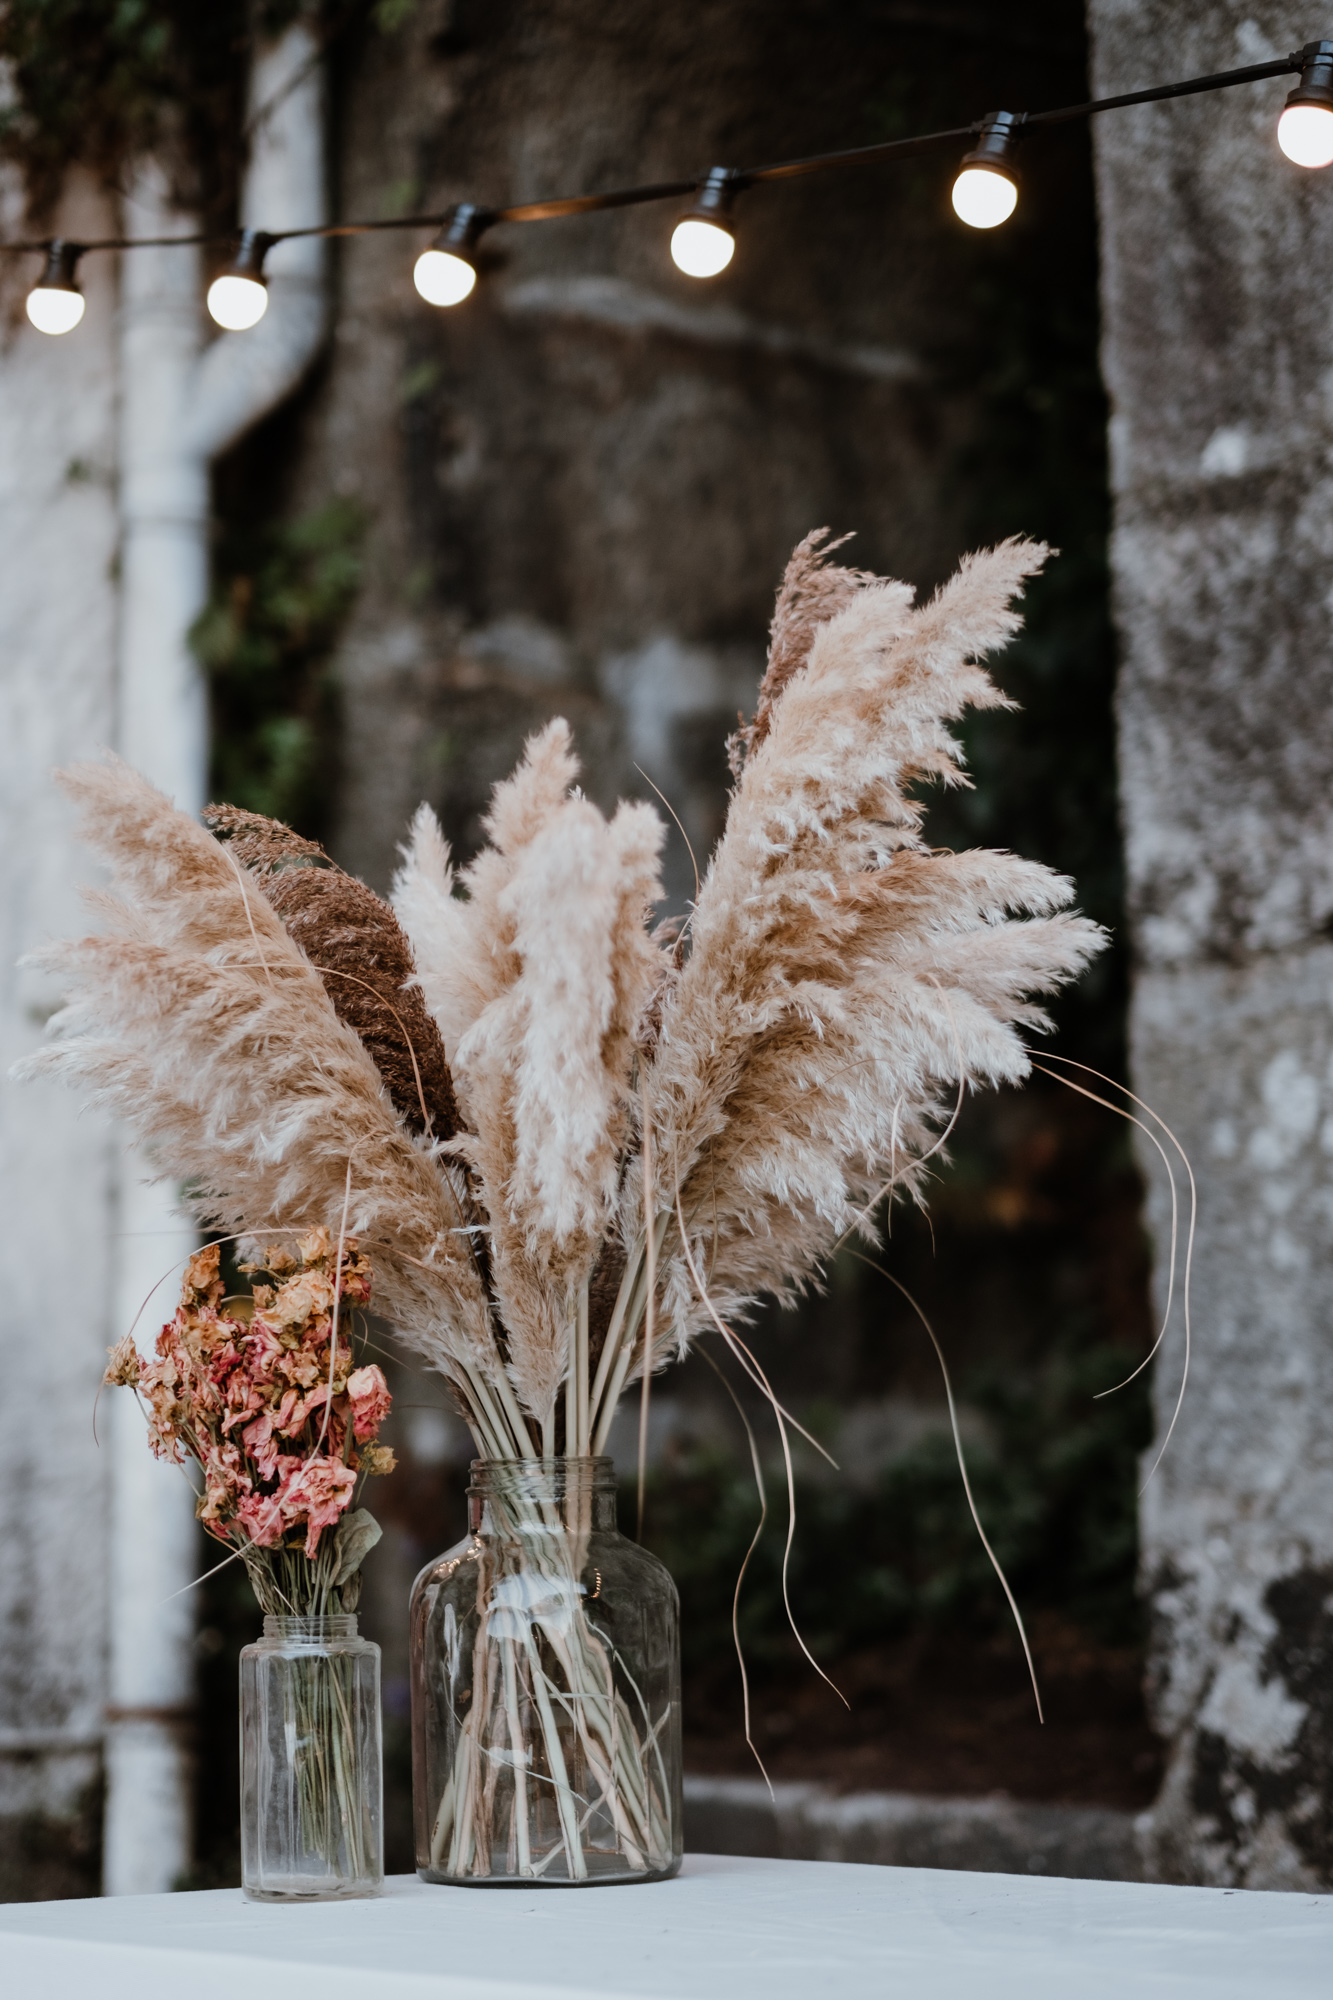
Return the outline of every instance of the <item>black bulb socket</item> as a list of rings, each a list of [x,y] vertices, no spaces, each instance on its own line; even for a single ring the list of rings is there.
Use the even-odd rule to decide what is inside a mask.
[[[57,238],[50,241],[46,248],[46,265],[35,289],[63,291],[78,293],[80,288],[77,282],[77,264],[86,247],[79,243]]]
[[[980,135],[976,146],[966,154],[960,163],[959,171],[969,168],[990,169],[1018,185],[1019,175],[1012,156],[1026,115],[997,111],[985,114],[982,120]]]
[[[266,255],[278,238],[270,233],[259,230],[245,229],[240,232],[235,256],[221,275],[243,278],[267,287],[268,280],[263,268]]]
[[[1333,111],[1333,40],[1322,40],[1306,44],[1300,53],[1301,71],[1300,82],[1287,96],[1284,108],[1307,106]]]
[[[474,203],[459,203],[446,213],[441,229],[428,248],[450,254],[475,268],[477,261],[475,253],[481,237],[493,220],[492,211]]]
[[[709,171],[698,187],[694,204],[679,220],[695,220],[708,223],[725,231],[734,237],[735,231],[732,214],[736,199],[745,184],[741,176],[731,169],[716,167]]]

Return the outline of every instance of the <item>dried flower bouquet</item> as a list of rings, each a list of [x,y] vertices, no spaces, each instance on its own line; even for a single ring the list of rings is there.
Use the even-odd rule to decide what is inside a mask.
[[[122,764],[83,767],[64,777],[117,881],[102,933],[45,954],[76,995],[29,1072],[59,1072],[128,1120],[207,1226],[264,1247],[282,1230],[352,1234],[375,1268],[378,1303],[405,1342],[449,1378],[484,1460],[583,1459],[603,1451],[619,1397],[710,1329],[757,1382],[763,1373],[737,1329],[760,1294],[792,1298],[847,1235],[875,1238],[877,1207],[896,1192],[919,1199],[948,1114],[968,1087],[1021,1080],[1030,1066],[1017,1030],[1046,1025],[1035,999],[1076,975],[1101,944],[1098,927],[1069,912],[1070,883],[1007,853],[927,849],[915,783],[966,783],[950,724],[967,708],[1006,705],[980,662],[1018,629],[1012,603],[1047,551],[1017,540],[973,557],[921,608],[907,586],[833,564],[820,531],[797,547],[781,585],[756,716],[731,744],[736,781],[723,834],[686,923],[650,931],[664,827],[650,805],[623,803],[609,821],[579,793],[568,725],[551,721],[492,799],[485,848],[456,876],[433,814],[419,811],[390,908],[283,827],[222,807],[200,829]],[[522,1657],[530,1736],[506,1754],[558,1798],[562,1872],[581,1880],[588,1801],[569,1775],[570,1743],[623,1852],[651,1872],[668,1836],[654,1733],[569,1574],[547,1580],[573,1627],[549,1619]],[[452,1873],[483,1872],[511,1834],[523,1787],[486,1782],[489,1715],[474,1714],[477,1754],[431,1812]],[[548,1562],[569,1568],[573,1542],[547,1538]],[[531,1872],[542,1866],[524,1832],[518,1842]]]

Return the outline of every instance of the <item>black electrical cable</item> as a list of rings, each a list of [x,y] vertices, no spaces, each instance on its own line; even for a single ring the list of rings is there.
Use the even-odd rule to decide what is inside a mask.
[[[786,180],[825,170],[905,159],[972,138],[983,132],[985,121],[980,119],[963,126],[862,147],[829,152],[727,172],[727,183],[736,193],[765,182]],[[1016,115],[1015,126],[1023,130],[1087,118],[1110,110],[1211,92],[1301,72],[1307,53],[1303,50],[1268,62],[1060,108]],[[504,222],[535,222],[681,198],[699,191],[707,176],[495,208],[477,207],[478,226],[486,229]],[[264,233],[270,244],[298,238],[339,238],[388,230],[441,229],[453,210],[393,218],[317,225]],[[146,238],[113,237],[68,244],[69,251],[80,257],[93,251],[235,243],[239,231],[222,235],[202,233]],[[48,253],[55,238],[0,242],[0,254]]]

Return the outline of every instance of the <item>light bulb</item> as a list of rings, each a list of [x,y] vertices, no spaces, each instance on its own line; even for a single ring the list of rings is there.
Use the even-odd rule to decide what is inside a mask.
[[[1018,199],[1018,176],[1011,159],[1027,115],[1000,111],[987,113],[980,123],[978,145],[963,158],[952,188],[952,205],[959,219],[975,229],[992,229],[1004,223],[1013,213]]]
[[[1008,176],[988,167],[965,166],[956,177],[952,191],[952,204],[956,213],[963,222],[976,229],[991,229],[1005,222],[1014,212],[1018,193],[1017,186]]]
[[[1333,110],[1317,104],[1288,104],[1281,115],[1277,129],[1278,143],[1285,156],[1295,164],[1308,169],[1321,169],[1333,162]]]
[[[207,308],[215,323],[226,330],[243,331],[254,327],[267,311],[268,298],[263,266],[268,252],[279,239],[267,232],[247,228],[240,231],[235,258],[212,282],[207,292]]]
[[[464,258],[447,249],[427,248],[416,260],[413,272],[414,286],[425,301],[437,307],[451,307],[464,301],[475,288],[477,274],[474,266]]]
[[[72,289],[56,288],[38,285],[28,294],[26,305],[27,315],[33,327],[47,335],[59,336],[73,330],[83,318],[85,303],[82,294]]]
[[[458,203],[445,214],[438,236],[416,260],[413,272],[414,284],[420,296],[428,303],[443,308],[456,306],[468,298],[476,287],[477,273],[473,250],[495,218],[495,213],[472,203]]]
[[[697,196],[692,208],[679,219],[672,234],[670,245],[671,256],[678,269],[693,278],[704,279],[716,276],[730,264],[735,251],[735,237],[730,217],[737,197],[748,184],[742,176],[727,168],[714,167],[697,186]]]
[[[41,277],[29,294],[26,303],[27,315],[32,326],[47,335],[58,336],[67,333],[78,325],[84,315],[85,301],[76,284],[77,264],[85,246],[56,238],[46,245],[46,264]]]
[[[207,308],[214,321],[225,330],[243,331],[255,326],[267,310],[268,296],[264,283],[230,272],[221,275],[212,282],[207,293]]]
[[[715,223],[695,217],[686,217],[677,224],[673,233],[670,247],[673,260],[681,272],[696,278],[708,278],[718,275],[731,261],[735,248],[735,239],[731,232]]]

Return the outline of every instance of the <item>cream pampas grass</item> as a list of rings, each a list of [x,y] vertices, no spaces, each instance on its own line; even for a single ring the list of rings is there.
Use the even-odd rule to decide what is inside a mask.
[[[46,953],[73,998],[29,1072],[59,1072],[127,1120],[209,1226],[235,1233],[338,1226],[343,1204],[402,1336],[451,1376],[483,1448],[522,1455],[599,1447],[624,1386],[708,1326],[729,1325],[762,1293],[791,1297],[850,1232],[873,1239],[885,1198],[924,1198],[927,1167],[962,1091],[1027,1075],[1020,1030],[1044,1026],[1039,999],[1076,975],[1101,942],[1097,927],[1068,912],[1072,885],[1037,864],[1003,853],[930,851],[922,840],[920,782],[966,783],[952,722],[1004,700],[980,662],[1018,629],[1014,601],[1047,552],[1017,540],[969,559],[931,602],[916,608],[909,587],[837,565],[822,529],[799,544],[781,584],[755,720],[732,741],[738,775],[724,831],[684,931],[650,929],[664,828],[651,806],[626,803],[608,820],[580,794],[569,726],[557,718],[530,741],[515,773],[494,791],[483,849],[457,874],[433,814],[421,808],[394,887],[394,912],[283,826],[210,807],[214,839],[119,763],[81,768],[64,779],[114,877],[99,934]]]
[[[761,694],[760,713],[722,837],[692,916],[690,957],[665,1006],[651,1077],[657,1158],[680,1202],[717,1301],[736,1313],[757,1292],[789,1293],[852,1228],[871,1236],[876,1195],[893,1187],[920,1192],[920,1168],[951,1090],[1022,1079],[1029,1062],[1014,1029],[1046,1025],[1030,995],[1049,993],[1077,973],[1102,943],[1097,926],[1063,912],[1073,886],[1047,869],[1002,853],[935,854],[921,840],[922,807],[907,789],[920,778],[963,783],[958,745],[946,726],[966,709],[1004,703],[979,661],[1018,629],[1011,601],[1047,554],[1039,545],[1012,542],[970,559],[929,604],[915,611],[905,586],[854,576],[840,589],[819,571],[828,617],[795,622],[809,649],[799,667],[785,643]],[[670,1321],[678,1345],[711,1315],[683,1257],[667,1260]],[[793,558],[798,578],[809,576],[809,545]]]
[[[465,1177],[415,1145],[394,1110],[373,1062],[357,1036],[339,1021],[315,969],[289,936],[258,886],[219,843],[121,762],[111,761],[64,773],[64,789],[83,809],[84,834],[110,865],[114,889],[93,899],[104,924],[100,934],[48,948],[37,960],[63,980],[72,998],[53,1023],[55,1039],[23,1066],[23,1075],[59,1074],[123,1119],[145,1144],[157,1173],[189,1188],[191,1207],[208,1226],[261,1239],[332,1223],[336,1232],[351,1169],[348,1225],[374,1259],[379,1293],[405,1339],[438,1366],[483,1365],[492,1354],[485,1297],[464,1233]]]

